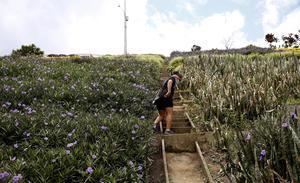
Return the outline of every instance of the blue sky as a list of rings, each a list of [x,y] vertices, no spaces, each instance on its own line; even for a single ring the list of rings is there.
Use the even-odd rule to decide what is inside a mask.
[[[300,0],[172,0],[127,0],[127,12],[129,17],[128,26],[128,53],[159,53],[167,55],[173,50],[188,51],[194,43],[205,49],[217,48],[224,49],[226,44],[234,48],[241,47],[251,44],[262,46],[267,46],[263,38],[266,33],[272,32],[279,37],[283,34],[294,32],[300,29]],[[69,54],[73,53],[98,54],[123,54],[123,14],[118,5],[123,6],[123,0],[5,0],[0,0],[0,55],[10,54],[12,50],[19,47],[23,44],[29,44],[34,43],[47,53],[62,53]]]

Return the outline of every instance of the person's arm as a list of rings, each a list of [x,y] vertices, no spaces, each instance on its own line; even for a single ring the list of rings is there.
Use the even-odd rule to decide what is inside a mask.
[[[167,92],[164,97],[166,97],[166,98],[170,96],[171,92],[172,85],[173,83],[172,79],[170,79],[167,84]]]

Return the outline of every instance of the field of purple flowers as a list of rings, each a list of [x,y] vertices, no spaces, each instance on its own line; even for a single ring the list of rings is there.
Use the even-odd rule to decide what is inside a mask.
[[[144,182],[149,164],[149,157],[151,153],[150,142],[152,136],[150,124],[146,119],[153,114],[153,107],[151,103],[160,75],[160,60],[153,60],[141,61],[135,57],[121,58],[113,59],[64,59],[22,58],[18,59],[6,58],[0,59],[0,146],[0,182],[139,182]]]

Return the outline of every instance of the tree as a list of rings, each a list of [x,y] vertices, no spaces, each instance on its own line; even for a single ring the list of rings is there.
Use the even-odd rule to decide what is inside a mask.
[[[201,47],[197,45],[193,45],[191,49],[192,52],[201,51]]]
[[[278,41],[278,37],[277,39],[274,35],[275,34],[269,33],[265,35],[265,42],[266,40],[269,44],[271,49],[272,48],[276,48],[277,47],[272,44]]]
[[[283,35],[281,38],[283,42],[282,47],[287,48],[299,48],[300,46],[300,31],[299,29],[298,33],[290,33],[287,35]],[[265,36],[265,40],[269,43],[271,48],[276,48],[276,46],[272,45],[273,43],[278,42],[278,38],[275,37],[274,34],[270,33]]]
[[[29,45],[22,45],[20,49],[14,50],[13,50],[11,55],[14,56],[30,56],[34,55],[39,56],[43,56],[44,52],[42,51],[41,50],[41,49],[37,47],[33,44]]]
[[[289,34],[288,35],[288,36],[283,35],[282,38],[282,39],[284,43],[283,42],[283,47],[287,48],[291,47],[298,48],[300,45],[300,34],[296,34],[291,33]],[[300,33],[300,29],[299,32]]]
[[[228,37],[223,39],[223,42],[226,50],[231,49],[232,46],[234,42],[233,39],[233,35],[232,35]]]

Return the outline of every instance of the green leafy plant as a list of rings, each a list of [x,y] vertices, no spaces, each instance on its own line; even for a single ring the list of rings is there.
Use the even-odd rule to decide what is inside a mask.
[[[11,56],[15,57],[22,56],[43,56],[44,52],[39,48],[34,45],[36,44],[33,44],[29,45],[22,45],[20,49],[13,50]]]
[[[0,60],[0,90],[0,113],[1,117],[0,138],[0,174],[6,177],[4,182],[10,182],[14,179],[21,179],[27,182],[120,182],[144,182],[150,162],[149,157],[152,151],[150,144],[152,138],[151,123],[148,119],[153,113],[152,98],[155,94],[156,87],[159,80],[160,63],[150,60],[141,61],[137,59],[117,58],[109,60],[103,58],[89,59],[85,62],[75,62],[70,58],[61,59],[49,58],[13,58],[9,57]]]

